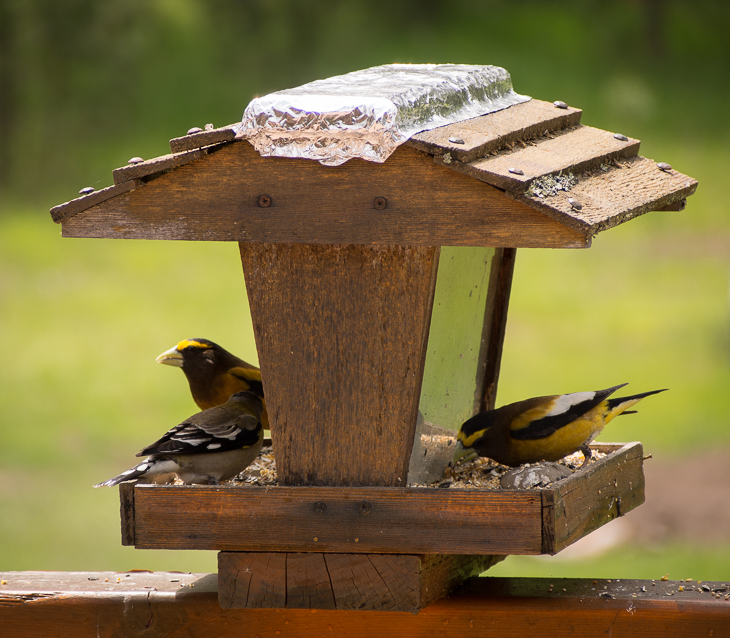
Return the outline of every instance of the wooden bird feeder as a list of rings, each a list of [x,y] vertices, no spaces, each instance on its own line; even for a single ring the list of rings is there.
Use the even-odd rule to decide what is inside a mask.
[[[53,208],[50,213],[67,237],[239,242],[272,432],[279,483],[277,487],[121,485],[123,543],[141,548],[219,550],[219,600],[222,607],[417,610],[509,554],[552,554],[644,502],[641,444],[599,446],[609,456],[544,490],[467,490],[409,487],[409,469],[420,410],[426,421],[454,429],[476,411],[494,406],[516,248],[587,248],[596,234],[653,210],[681,210],[697,181],[637,154],[640,141],[580,124],[581,110],[534,99],[495,112],[420,133],[407,140],[382,164],[354,159],[334,168],[306,159],[262,157],[233,125],[171,139],[171,154],[114,170],[114,185]]]

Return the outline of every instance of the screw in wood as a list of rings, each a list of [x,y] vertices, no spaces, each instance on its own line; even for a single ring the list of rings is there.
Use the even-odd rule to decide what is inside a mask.
[[[258,203],[260,207],[265,208],[269,207],[271,204],[271,198],[267,195],[261,195],[258,199]]]
[[[524,175],[524,173],[521,169],[517,168],[510,167],[508,170],[511,173],[517,175]]]
[[[326,503],[322,502],[315,502],[313,508],[314,506],[314,511],[318,513],[324,513],[327,511],[327,507]]]
[[[582,204],[576,200],[572,198],[568,198],[568,202],[573,209],[576,210],[581,210],[582,208]]]
[[[86,188],[82,188],[79,192],[79,194],[84,195],[86,195],[94,192],[96,190],[92,187],[84,187]]]
[[[567,109],[568,107],[568,105],[564,102],[559,100],[554,102],[553,103],[556,108],[563,109]]]
[[[370,513],[371,511],[371,504],[368,502],[364,501],[359,504],[358,509],[360,514],[362,515],[366,515]]]
[[[665,162],[657,162],[656,164],[659,169],[665,172],[668,172],[672,170],[672,166],[669,164]]]
[[[621,141],[628,141],[628,137],[622,134],[618,133],[615,133],[613,137],[618,140]]]
[[[203,131],[201,130],[204,130],[199,127],[192,127],[187,131],[187,135],[188,135],[199,133]]]
[[[379,210],[383,210],[387,208],[387,199],[383,197],[376,197],[373,202],[373,205],[375,209]]]
[[[134,157],[133,157],[128,160],[128,164],[138,164],[144,162],[143,158],[136,156]]]
[[[448,140],[451,143],[461,145],[465,144],[465,142],[462,138],[456,137],[449,137]]]

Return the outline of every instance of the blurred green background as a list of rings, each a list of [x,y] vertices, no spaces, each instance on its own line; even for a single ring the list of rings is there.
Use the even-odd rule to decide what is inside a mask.
[[[514,1],[428,0],[350,2],[289,0],[106,0],[0,0],[0,319],[4,355],[0,371],[0,570],[122,570],[131,568],[216,571],[215,552],[152,552],[120,547],[117,491],[90,487],[129,466],[135,452],[195,410],[181,372],[154,364],[154,356],[187,337],[209,337],[247,360],[257,360],[236,244],[61,239],[47,209],[75,197],[80,187],[111,185],[111,171],[136,154],[147,158],[168,153],[167,140],[212,121],[217,127],[237,121],[251,97],[328,76],[389,62],[445,62],[501,65],[510,71],[516,91],[549,101],[560,99],[583,109],[583,123],[640,138],[642,155],[666,162],[701,182],[683,213],[653,213],[602,235],[585,251],[518,250],[498,405],[534,395],[596,389],[630,381],[633,392],[668,386],[672,391],[642,403],[639,415],[612,422],[602,440],[641,440],[654,458],[647,462],[647,504],[625,518],[629,525],[569,557],[508,559],[489,573],[515,575],[722,579],[730,576],[730,440],[728,284],[730,229],[726,191],[730,169],[730,130],[726,124],[730,70],[730,5],[717,0]]]

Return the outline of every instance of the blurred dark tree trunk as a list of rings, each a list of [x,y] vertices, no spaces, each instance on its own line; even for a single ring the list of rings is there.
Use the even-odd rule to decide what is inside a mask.
[[[643,0],[645,21],[645,31],[649,50],[654,59],[660,59],[666,54],[667,50],[665,39],[665,29],[667,8],[666,4],[666,0]]]
[[[11,152],[13,144],[13,135],[16,116],[15,99],[15,80],[13,64],[13,21],[8,1],[0,0],[0,189],[6,186],[9,176]]]

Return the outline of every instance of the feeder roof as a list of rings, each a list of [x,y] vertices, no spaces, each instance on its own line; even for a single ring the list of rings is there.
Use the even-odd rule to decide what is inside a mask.
[[[337,167],[322,166],[308,159],[262,158],[243,136],[241,124],[196,132],[170,141],[171,153],[114,170],[114,185],[52,208],[52,219],[63,226],[63,236],[199,240],[537,247],[587,247],[597,233],[653,210],[682,210],[698,182],[665,164],[638,156],[639,140],[580,124],[582,110],[534,99],[490,113],[418,133],[405,142],[381,165],[356,159]]]

